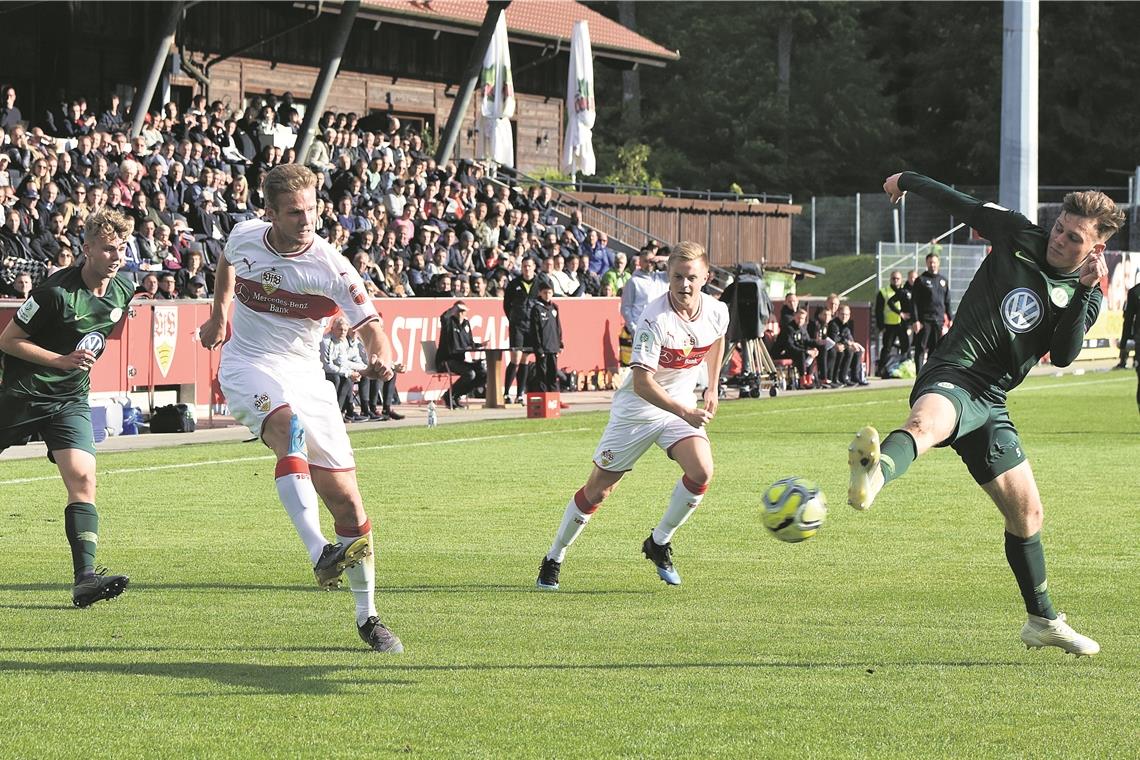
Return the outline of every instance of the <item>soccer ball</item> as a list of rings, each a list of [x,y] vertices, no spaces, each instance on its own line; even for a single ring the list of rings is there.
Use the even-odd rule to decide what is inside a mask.
[[[779,480],[767,488],[763,495],[763,524],[777,538],[786,542],[801,542],[815,535],[825,519],[827,514],[826,501],[822,492],[815,483],[800,477],[790,477]]]

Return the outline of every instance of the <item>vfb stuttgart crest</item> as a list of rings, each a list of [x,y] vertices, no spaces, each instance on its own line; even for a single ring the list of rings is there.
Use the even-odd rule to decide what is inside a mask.
[[[256,393],[253,399],[255,408],[261,412],[265,412],[269,411],[270,403],[270,399],[268,395],[264,393]]]
[[[1043,304],[1038,295],[1028,288],[1017,288],[1006,295],[1001,304],[1001,313],[1003,321],[1009,330],[1019,335],[1030,331],[1039,324],[1043,316]]]
[[[274,269],[266,270],[262,275],[262,286],[267,295],[271,295],[280,287],[282,280],[281,275]]]
[[[156,306],[153,310],[153,352],[156,363],[162,377],[166,377],[171,368],[176,347],[177,339],[178,307],[162,307]]]

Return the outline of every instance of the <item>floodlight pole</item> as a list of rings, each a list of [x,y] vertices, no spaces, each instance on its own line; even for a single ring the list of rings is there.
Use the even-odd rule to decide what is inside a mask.
[[[340,14],[331,39],[326,49],[321,69],[318,76],[298,134],[295,154],[297,163],[304,164],[313,141],[315,129],[326,102],[334,80],[339,70],[344,50],[351,32],[354,21],[360,6],[360,0],[346,0],[340,8]]]
[[[151,65],[144,79],[136,89],[131,105],[132,118],[130,132],[132,138],[140,135],[166,61],[169,55],[184,8],[184,1],[168,2],[159,37],[156,42]]]
[[[464,115],[469,107],[482,67],[482,63],[495,29],[500,14],[510,4],[510,0],[491,0],[488,4],[483,23],[472,47],[460,88],[453,102],[451,110],[437,149],[435,158],[438,165],[444,165],[453,152],[458,134]]]
[[[1037,221],[1038,165],[1038,92],[1039,58],[1038,50],[1039,0],[1005,0],[1003,15],[1003,54],[1001,135],[1000,149],[999,202],[1007,208],[1018,210],[1031,221]]]

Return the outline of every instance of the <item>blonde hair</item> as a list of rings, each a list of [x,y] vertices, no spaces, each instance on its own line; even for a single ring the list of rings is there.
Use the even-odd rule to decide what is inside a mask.
[[[263,182],[263,191],[267,205],[276,209],[278,198],[283,195],[297,192],[316,187],[317,183],[317,175],[306,166],[298,164],[279,164],[271,169],[266,175]]]
[[[85,220],[85,235],[88,240],[93,236],[100,235],[109,241],[117,238],[122,240],[128,235],[134,221],[122,213],[107,207],[91,214]]]
[[[670,253],[667,260],[667,265],[670,269],[675,265],[685,261],[701,260],[707,268],[710,264],[708,255],[704,248],[700,244],[689,241],[681,241]]]
[[[1079,192],[1072,192],[1066,195],[1063,200],[1062,210],[1073,215],[1091,219],[1096,222],[1097,232],[1106,240],[1110,238],[1123,227],[1125,216],[1124,212],[1118,208],[1112,199],[1100,191],[1088,190]]]

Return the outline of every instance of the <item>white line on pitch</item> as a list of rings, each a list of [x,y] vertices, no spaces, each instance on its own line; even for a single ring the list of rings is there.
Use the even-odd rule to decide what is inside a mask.
[[[479,442],[500,439],[582,432],[593,428],[578,428],[550,431],[540,431],[446,439],[435,441],[427,441],[356,447],[355,452],[401,449],[460,443]],[[260,456],[158,465],[144,467],[124,468],[101,471],[99,475],[125,474],[187,468],[203,466],[270,460],[274,459],[273,454]],[[5,480],[0,480],[0,486],[23,484],[59,479],[59,474],[54,475]]]

